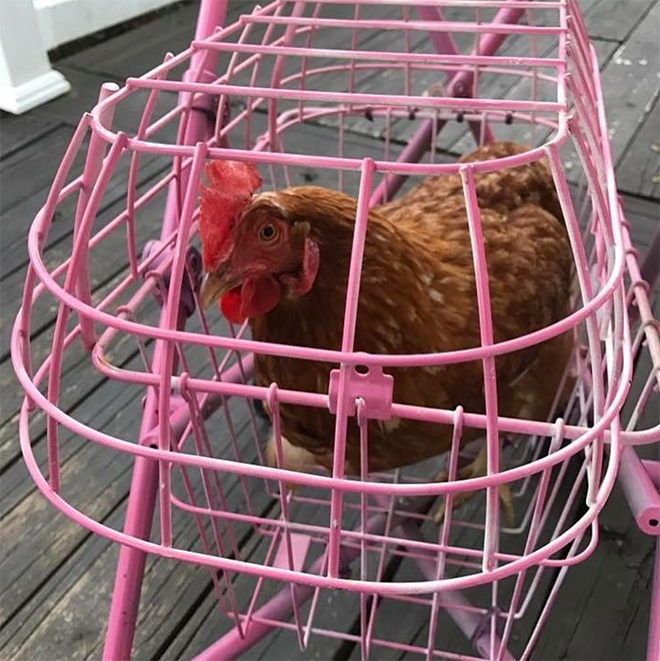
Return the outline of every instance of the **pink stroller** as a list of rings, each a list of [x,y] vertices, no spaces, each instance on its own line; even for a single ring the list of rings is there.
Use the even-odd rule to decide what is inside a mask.
[[[12,334],[12,361],[26,394],[20,420],[21,446],[32,478],[49,501],[85,528],[121,544],[104,654],[107,660],[130,658],[146,557],[157,555],[207,567],[226,627],[199,659],[238,658],[275,628],[286,632],[305,655],[323,638],[355,644],[362,659],[409,655],[433,659],[529,659],[568,569],[592,555],[599,541],[598,515],[619,478],[639,527],[650,535],[660,535],[660,462],[641,461],[634,447],[660,442],[660,425],[652,418],[660,382],[660,338],[647,296],[659,267],[652,254],[640,269],[617,195],[596,58],[575,0],[418,0],[408,3],[367,0],[277,0],[224,27],[225,1],[202,0],[195,39],[189,48],[122,87],[103,85],[98,105],[82,118],[28,238],[30,262],[21,309]],[[443,157],[438,147],[445,131],[459,131],[468,146],[506,138],[532,145],[525,153],[498,162],[472,164],[476,172],[548,159],[571,243],[577,287],[571,314],[560,322],[511,341],[494,343],[487,295],[479,298],[482,346],[450,353],[397,356],[354,352],[353,339],[368,207],[393,198],[409,178],[462,173],[466,166]],[[250,161],[265,175],[265,188],[277,189],[315,177],[318,183],[359,197],[346,303],[344,344],[334,352],[251,341],[248,324],[231,325],[199,308],[198,198],[204,164],[211,159]],[[335,453],[344,453],[348,418],[356,416],[367,453],[369,419],[412,418],[452,427],[452,449],[437,461],[378,474],[344,475],[338,464],[331,475],[309,474],[265,465],[262,445],[269,423],[254,411],[267,400],[275,446],[281,450],[280,403],[329,409],[336,416]],[[498,416],[495,356],[547,340],[568,330],[576,343],[567,371],[577,377],[567,403],[558,403],[548,421]],[[122,530],[96,520],[71,494],[70,487],[85,474],[63,476],[61,429],[130,459],[133,471]],[[398,403],[378,379],[362,379],[357,365],[379,375],[389,368],[483,361],[486,412],[435,409]],[[129,435],[73,418],[61,404],[67,386],[61,364],[70,356],[84,356],[90,372],[104,374],[104,387],[120,384],[130,392],[136,424]],[[253,384],[255,352],[326,362],[337,374],[328,393],[296,391]],[[55,264],[43,257],[56,211],[72,206],[73,237],[66,258]],[[467,176],[466,199],[479,292],[489,292],[474,182]],[[458,481],[456,470],[472,449],[460,442],[467,429],[481,429],[487,450],[487,475]],[[660,543],[657,554],[647,658],[660,659]],[[30,341],[34,309],[55,304],[59,314],[53,331]],[[47,449],[41,457],[31,447],[31,418],[39,409],[47,415]],[[109,222],[98,222],[103,197],[111,190],[123,192],[122,211]],[[515,525],[504,525],[497,494],[507,483],[517,505]],[[391,626],[392,613],[415,614],[421,624],[415,636]],[[464,491],[482,495],[452,511],[452,498]],[[435,498],[445,503],[447,515],[438,527],[432,515]],[[376,141],[350,139],[366,123]],[[513,52],[496,54],[511,34],[519,39]],[[513,95],[498,97],[500,80],[512,80]],[[110,254],[123,257],[119,271],[106,271]],[[450,479],[433,480],[442,461]],[[137,184],[144,169],[154,172],[146,186]],[[349,611],[360,626],[345,629]]]

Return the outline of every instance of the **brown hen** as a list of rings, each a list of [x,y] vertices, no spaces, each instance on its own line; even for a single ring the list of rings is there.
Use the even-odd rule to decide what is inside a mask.
[[[248,316],[254,340],[340,350],[357,200],[335,191],[305,185],[256,195],[227,217],[225,199],[232,184],[222,184],[226,166],[214,161],[207,170],[210,185],[202,196],[200,231],[207,274],[201,298],[206,306],[223,295],[222,310],[235,322]],[[474,268],[461,178],[456,175],[430,177],[399,199],[370,210],[361,278],[355,350],[376,354],[413,354],[451,351],[479,346],[480,337]],[[488,267],[495,342],[516,338],[553,323],[569,313],[572,256],[551,174],[546,163],[541,161],[475,176]],[[504,416],[546,419],[572,345],[567,335],[496,359],[499,414]],[[483,413],[485,409],[482,364],[478,361],[450,366],[385,370],[394,376],[394,401],[399,403]],[[414,463],[449,450],[451,428],[417,421],[392,419],[369,422],[369,471],[380,471]],[[314,465],[332,468],[335,419],[328,411],[282,404],[281,413],[285,468],[310,471]],[[327,393],[332,365],[263,355],[256,356],[257,381],[264,386],[276,382],[280,388]],[[464,162],[489,160],[525,151],[513,143],[494,143],[460,159]],[[357,423],[349,419],[345,471],[359,473],[360,451]],[[465,432],[463,443],[479,434]]]

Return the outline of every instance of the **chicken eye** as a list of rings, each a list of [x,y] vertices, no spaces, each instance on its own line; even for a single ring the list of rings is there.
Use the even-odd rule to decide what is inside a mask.
[[[264,242],[269,243],[274,241],[278,236],[278,230],[274,224],[268,223],[262,226],[259,231],[259,238]]]

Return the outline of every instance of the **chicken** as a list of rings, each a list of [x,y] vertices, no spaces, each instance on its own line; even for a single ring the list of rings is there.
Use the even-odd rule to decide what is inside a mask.
[[[352,197],[320,187],[304,186],[254,194],[261,180],[247,164],[212,161],[207,167],[208,184],[201,196],[200,235],[206,274],[200,298],[207,307],[220,297],[222,311],[234,323],[248,318],[254,340],[336,350],[341,348],[344,311],[357,202]],[[401,198],[370,210],[364,252],[354,350],[378,354],[416,354],[453,351],[481,345],[472,253],[461,180],[458,175],[429,177]],[[487,261],[495,342],[505,341],[550,325],[568,314],[573,260],[554,185],[547,163],[539,161],[514,168],[475,175]],[[546,419],[572,346],[568,334],[496,359],[499,414],[504,416]],[[394,377],[394,401],[398,403],[483,413],[485,409],[482,361],[454,365],[385,370]],[[373,472],[409,465],[449,450],[452,428],[426,422],[393,418],[369,423],[368,469]],[[285,468],[311,471],[315,465],[332,469],[335,419],[328,411],[284,404],[280,408]],[[257,354],[255,361],[258,382],[264,386],[276,382],[280,388],[328,393],[330,364]],[[360,448],[357,421],[348,419],[345,469],[348,474],[360,473]],[[494,143],[460,159],[464,162],[489,160],[525,151],[514,143]],[[482,457],[463,477],[484,471]],[[484,434],[466,429],[462,443]],[[268,453],[273,462],[272,441]]]

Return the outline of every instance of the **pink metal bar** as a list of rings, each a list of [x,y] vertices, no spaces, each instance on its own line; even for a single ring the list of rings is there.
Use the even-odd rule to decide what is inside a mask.
[[[174,91],[179,92],[179,107],[189,107],[189,113],[182,119],[179,144],[192,145],[209,137],[213,129],[213,123],[208,116],[209,105],[207,101],[200,101],[200,108],[191,108],[193,100],[190,89],[178,88]],[[206,0],[200,4],[200,10],[195,32],[195,39],[203,39],[211,36],[215,30],[224,20],[226,13],[226,0]],[[166,240],[179,224],[178,207],[179,209],[178,191],[186,189],[188,180],[188,170],[179,168],[177,179],[170,184],[161,236],[161,240]],[[207,82],[215,79],[214,69],[217,55],[193,50],[189,68],[184,75],[184,80],[190,80],[195,83],[200,80]],[[163,72],[167,71],[167,66],[161,65]],[[163,81],[159,75],[156,79]]]
[[[171,91],[181,91],[193,93],[226,94],[239,97],[256,98],[272,98],[297,101],[315,101],[340,104],[353,103],[361,103],[370,105],[417,106],[424,108],[440,108],[444,107],[482,110],[555,112],[566,111],[565,107],[560,103],[507,99],[477,99],[461,97],[459,102],[455,98],[445,97],[390,95],[386,96],[372,93],[353,93],[277,88],[247,87],[225,84],[212,84],[163,80],[149,80],[129,77],[126,83],[128,90],[141,89]]]
[[[106,143],[94,132],[90,139],[75,215],[74,232],[74,245],[78,242],[88,243],[89,239],[89,226],[86,231],[82,229],[83,216],[90,199],[92,189],[101,171],[102,165],[106,152]],[[76,284],[76,296],[81,300],[89,304],[91,300],[91,293],[89,271],[89,263],[81,262],[78,272],[78,278]],[[92,319],[81,314],[78,319],[81,326],[81,338],[86,349],[91,349],[95,341],[94,323]],[[120,89],[116,83],[104,83],[101,87],[99,95],[100,104]],[[109,128],[112,123],[115,107],[110,105],[97,117],[100,123]]]
[[[654,461],[642,459],[641,462],[646,472],[653,483],[660,492],[660,461]]]
[[[130,658],[137,617],[146,553],[130,546],[122,546],[120,550],[103,653],[103,661],[113,661]],[[145,539],[149,537],[156,500],[158,484],[158,473],[156,461],[140,457],[136,459],[132,478],[124,528],[124,533],[128,536]],[[154,412],[148,408],[145,410],[144,425],[149,426]],[[156,403],[151,397],[150,402]]]
[[[393,5],[397,7],[405,6],[416,7],[461,7],[484,8],[506,8],[511,7],[512,0],[360,0],[360,4],[365,5]],[[538,0],[514,0],[517,6],[526,9],[545,10],[543,9],[556,10],[564,6],[565,2],[561,1],[543,0],[543,3]],[[314,3],[323,5],[326,2],[330,4],[355,4],[355,0],[319,0],[298,0],[308,4]]]
[[[111,661],[130,658],[138,611],[146,554],[144,550],[127,545],[120,547],[113,592],[103,653],[103,661]],[[158,489],[159,468],[158,462],[146,457],[136,457],[127,504],[123,533],[130,538],[149,539],[150,536]],[[158,402],[156,393],[150,389],[146,398],[139,437],[142,442],[149,443],[148,437],[149,431],[158,423]],[[154,351],[154,360],[158,360],[163,347],[161,342]],[[161,319],[165,316],[164,308],[161,312]],[[158,445],[152,441],[154,449]]]
[[[135,240],[135,220],[137,179],[140,153],[134,152],[132,156],[129,171],[127,186],[127,207],[126,211],[127,233],[127,245],[132,277],[138,278],[138,269]],[[136,135],[142,139],[146,137],[150,120],[159,96],[158,90],[153,90],[150,94],[145,105]],[[164,60],[167,61],[174,56],[170,53],[166,53]]]
[[[129,658],[131,650],[137,616],[137,611],[146,556],[140,550],[124,546],[120,551],[104,652],[104,661]],[[124,530],[127,535],[147,539],[150,533],[158,483],[157,464],[147,459],[137,458],[133,474]],[[215,25],[224,19],[226,7],[224,0],[202,2],[196,33],[197,37],[208,36]],[[174,188],[170,186],[161,236],[164,240],[177,224],[175,201],[173,197]],[[156,399],[152,391],[146,402],[141,433],[146,434],[153,425],[156,417]],[[206,127],[201,124],[193,123],[189,137],[204,135]],[[158,348],[154,358],[158,358]]]
[[[640,529],[648,535],[660,535],[660,495],[633,448],[627,447],[622,452],[619,479],[636,522]]]
[[[273,66],[270,82],[270,89],[281,89],[281,79],[283,75],[284,67],[286,61],[285,56],[291,48],[290,45],[294,38],[296,33],[294,20],[299,20],[299,16],[304,10],[304,5],[298,2],[294,2],[292,11],[290,16],[286,18],[286,27],[284,36],[281,41],[282,45],[275,49],[278,55]],[[270,151],[280,151],[277,138],[277,99],[271,98],[268,103],[268,128]],[[249,45],[245,44],[236,44],[232,52],[249,52]],[[266,54],[266,51],[269,47],[264,44],[260,44],[257,51]],[[245,20],[250,21],[249,17]]]
[[[36,386],[50,367],[48,360],[30,381],[21,363],[14,363],[15,370],[22,385],[41,407],[48,409],[53,418],[73,431],[107,447],[149,458],[163,458],[180,463],[263,478],[282,479],[288,482],[328,488],[349,492],[361,492],[417,496],[422,495],[439,495],[466,489],[479,489],[506,481],[514,481],[539,470],[566,460],[601,436],[612,442],[616,437],[605,430],[614,419],[624,399],[631,366],[627,360],[618,393],[611,406],[594,427],[587,429],[566,425],[564,437],[574,439],[573,443],[561,449],[551,457],[540,459],[530,465],[520,466],[501,472],[498,478],[491,476],[462,480],[460,484],[439,483],[409,484],[383,484],[379,482],[357,483],[350,481],[339,481],[319,475],[302,475],[296,472],[237,463],[217,458],[211,458],[161,451],[127,442],[86,426],[59,410],[50,408],[42,394]],[[393,405],[392,412],[394,416],[437,422],[443,424],[450,424],[453,418],[451,411],[445,416],[441,410],[399,405]],[[553,425],[515,419],[500,418],[500,430],[504,432],[523,433],[531,427],[535,436],[547,436],[553,433]],[[216,384],[212,382],[200,382],[206,385],[206,391],[232,395],[232,384]],[[474,414],[464,414],[465,425],[486,429],[485,416]],[[246,397],[263,398],[262,389],[252,386],[242,386],[236,393]],[[287,403],[303,403],[304,399],[286,398]],[[628,439],[622,434],[617,434],[623,441]],[[16,333],[16,342],[21,341],[21,336]],[[283,392],[280,397],[285,402]]]
[[[190,170],[191,176],[187,189],[186,198],[181,213],[176,244],[174,248],[173,262],[168,294],[162,326],[172,330],[183,327],[187,316],[181,300],[182,285],[185,267],[188,242],[198,190],[196,183],[200,178],[206,154],[206,143],[200,142],[197,147],[195,156]],[[158,392],[160,417],[158,445],[161,450],[169,450],[171,441],[169,422],[171,374],[174,370],[174,344],[170,342],[165,344],[159,362],[154,361],[154,366],[160,375]],[[161,534],[164,546],[171,546],[170,479],[171,462],[160,462],[160,498]]]
[[[366,235],[369,209],[368,204],[374,167],[373,160],[366,158],[363,163],[355,224],[344,315],[342,342],[342,351],[353,352],[357,318],[362,260]],[[348,401],[348,380],[351,367],[342,365],[339,377],[339,391],[336,418],[332,479],[342,479],[345,474],[345,448],[348,413],[348,407],[353,403]],[[334,489],[331,496],[329,545],[328,558],[328,577],[333,578],[338,576],[342,513],[342,492]]]
[[[358,57],[363,62],[397,62],[428,65],[441,64],[454,64],[457,69],[462,70],[468,65],[482,65],[490,67],[538,67],[557,68],[563,65],[563,61],[558,58],[519,57],[488,55],[462,55],[457,51],[451,52],[421,53],[409,52],[397,53],[390,51],[372,51],[328,49],[313,47],[295,47],[286,45],[290,39],[282,39],[283,45],[271,46],[245,43],[201,42],[194,43],[195,46],[213,51],[237,53],[257,53],[264,55],[310,57],[345,59],[353,60]],[[438,48],[448,46],[448,41],[439,37],[433,40]],[[406,27],[413,24],[405,23]],[[272,84],[272,88],[278,87]]]
[[[481,346],[491,346],[494,342],[493,325],[485,247],[481,225],[479,205],[477,198],[473,168],[468,164],[460,171],[466,205],[475,274]],[[499,461],[500,449],[498,427],[497,377],[494,357],[483,358],[484,395],[486,416],[487,473],[490,475],[499,473]],[[491,571],[494,566],[494,555],[498,547],[499,513],[499,493],[497,487],[490,487],[486,493],[486,526],[484,536],[484,550],[483,571]]]
[[[435,21],[374,20],[361,18],[356,20],[333,18],[323,18],[309,19],[297,17],[292,22],[289,17],[263,16],[254,17],[246,16],[245,21],[250,22],[305,26],[347,28],[358,27],[366,29],[389,30],[398,30],[403,26],[406,30],[427,32],[442,31],[449,33],[458,32],[468,32],[474,34],[545,34],[554,35],[562,32],[561,26],[534,26],[520,25],[513,22],[509,25],[503,25],[504,21],[483,22]],[[507,5],[508,7],[517,4],[515,0]]]
[[[577,275],[583,304],[587,304],[593,297],[592,285],[588,276],[587,259],[580,238],[579,229],[575,212],[570,199],[570,194],[557,149],[555,145],[550,145],[546,147],[551,170],[556,187],[574,257],[578,266]],[[600,352],[597,348],[600,342],[596,318],[592,316],[586,319],[588,340],[592,357],[592,377],[594,408],[594,415],[597,420],[603,414],[604,387],[602,376],[602,358]],[[596,481],[592,479],[590,483],[590,492],[587,498],[594,499],[593,489]],[[598,461],[594,461],[592,471],[597,475],[599,467]]]

